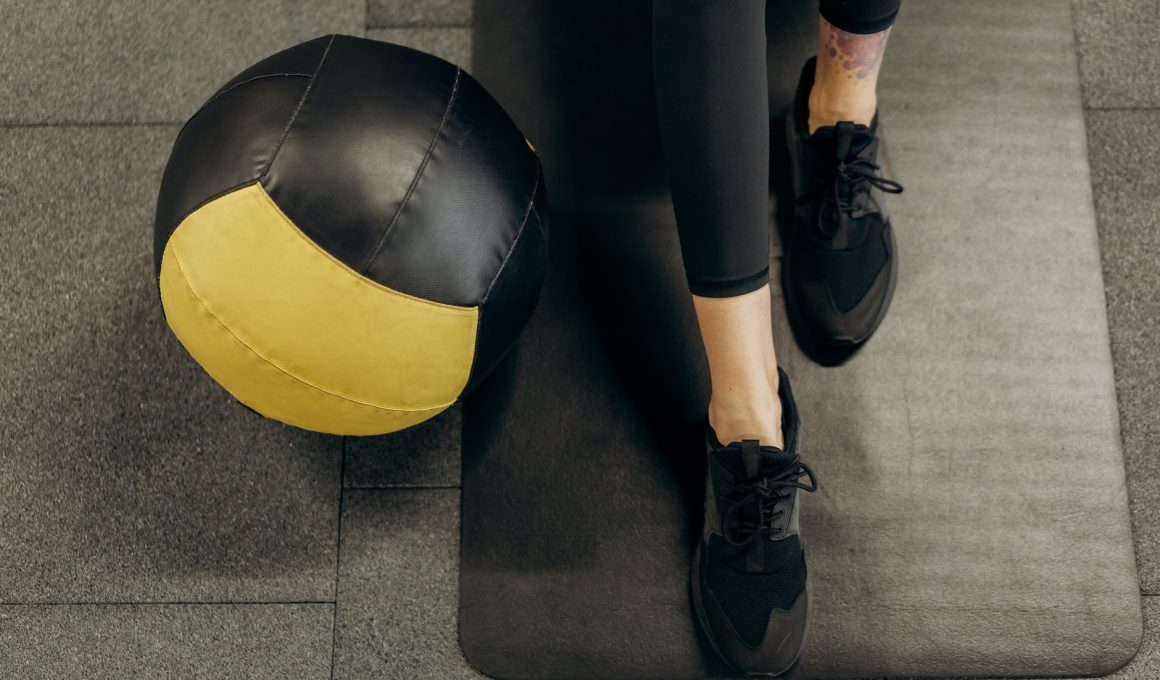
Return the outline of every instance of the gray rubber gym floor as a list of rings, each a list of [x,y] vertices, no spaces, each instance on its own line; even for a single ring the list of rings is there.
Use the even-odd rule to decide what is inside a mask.
[[[150,275],[152,207],[164,158],[181,122],[223,81],[267,52],[328,32],[362,34],[416,46],[470,67],[471,0],[154,1],[44,2],[0,0],[0,61],[6,65],[0,84],[0,399],[0,678],[476,678],[456,645],[460,412],[455,409],[398,436],[359,440],[313,435],[262,421],[230,401],[185,354],[164,327]],[[1072,14],[1085,107],[1089,152],[1146,630],[1140,654],[1116,678],[1160,678],[1160,421],[1160,269],[1155,265],[1160,246],[1160,143],[1160,0],[1058,0],[1058,12]],[[929,149],[954,164],[953,149]]]

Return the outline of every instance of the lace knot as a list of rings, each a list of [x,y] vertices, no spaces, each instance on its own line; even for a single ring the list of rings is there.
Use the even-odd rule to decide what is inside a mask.
[[[745,484],[746,490],[725,512],[722,518],[723,535],[726,541],[732,545],[740,547],[750,544],[761,536],[771,536],[781,532],[774,526],[785,511],[776,506],[789,497],[796,488],[812,493],[817,490],[817,481],[809,467],[796,460],[774,475],[760,477]],[[803,477],[809,480],[808,485],[798,481]]]
[[[805,196],[821,196],[817,217],[818,229],[826,236],[833,236],[843,218],[859,217],[871,211],[868,204],[873,202],[870,195],[872,186],[886,193],[899,194],[903,192],[903,186],[897,181],[880,176],[880,166],[868,157],[873,151],[874,139],[845,157],[839,157],[829,171],[816,178]],[[836,212],[836,219],[829,219]]]

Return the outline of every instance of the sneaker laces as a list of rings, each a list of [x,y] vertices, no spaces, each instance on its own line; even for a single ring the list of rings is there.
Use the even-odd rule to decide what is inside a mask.
[[[853,218],[866,213],[866,202],[869,198],[870,188],[875,187],[887,193],[898,194],[903,193],[903,187],[899,182],[879,176],[880,165],[861,155],[872,141],[865,144],[855,152],[838,161],[831,171],[816,179],[807,194],[812,195],[822,194],[822,200],[817,215],[817,225],[820,232],[827,237],[835,236],[840,220],[826,220],[829,211]]]
[[[796,489],[813,492],[817,490],[817,482],[812,471],[808,466],[796,460],[773,476],[764,476],[750,482],[744,495],[728,507],[722,518],[723,536],[728,543],[736,547],[741,547],[751,544],[761,536],[771,536],[780,533],[780,529],[773,527],[777,519],[784,514],[784,509],[777,506]],[[803,476],[809,479],[809,485],[799,481]],[[752,511],[743,513],[746,508]]]

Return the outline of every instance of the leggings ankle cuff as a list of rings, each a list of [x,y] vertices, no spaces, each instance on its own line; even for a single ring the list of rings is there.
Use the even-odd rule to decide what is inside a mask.
[[[738,279],[719,281],[688,278],[687,280],[689,289],[692,294],[702,297],[732,297],[742,295],[756,290],[769,283],[769,266],[756,274]]]
[[[893,24],[899,10],[901,0],[880,0],[876,1],[860,0],[820,0],[820,13],[825,20],[839,30],[856,34],[871,34],[883,31]]]

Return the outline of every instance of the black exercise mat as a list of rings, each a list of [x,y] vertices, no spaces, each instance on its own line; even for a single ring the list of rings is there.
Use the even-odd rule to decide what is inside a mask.
[[[822,490],[805,498],[802,519],[818,601],[815,620],[799,672],[810,677],[1078,675],[1106,672],[1130,658],[1141,636],[1141,619],[1127,509],[1069,16],[1064,3],[905,3],[882,73],[886,173],[907,185],[908,199],[891,202],[902,249],[902,273],[892,313],[870,346],[841,368],[821,368],[805,360],[787,333],[781,299],[773,301],[779,359],[792,377],[803,420],[803,457],[818,473]],[[474,73],[510,112],[544,157],[550,205],[550,269],[538,309],[516,348],[464,406],[460,641],[467,659],[482,672],[502,678],[695,678],[724,672],[694,628],[687,598],[688,559],[701,516],[703,469],[700,435],[709,390],[705,360],[684,278],[652,111],[648,2],[545,3],[532,0],[475,1]],[[812,40],[813,3],[769,3],[771,109],[781,111]],[[1033,246],[1046,253],[1029,278],[1024,252]],[[985,245],[1001,237],[1007,245],[999,252]]]
[[[498,677],[593,677],[630,669],[656,677],[678,677],[714,661],[702,652],[684,597],[689,556],[703,498],[700,428],[709,394],[707,367],[687,292],[655,124],[649,42],[650,6],[646,3],[519,3],[476,4],[476,62],[491,91],[511,110],[545,161],[550,204],[549,271],[539,306],[515,350],[464,407],[464,499],[461,586],[461,642],[470,663]],[[606,583],[598,598],[572,577],[580,572]],[[502,65],[528,60],[514,79],[497,78]],[[506,39],[510,29],[524,32],[520,46]],[[535,645],[535,653],[516,653],[512,643]],[[590,34],[591,42],[560,38]]]

